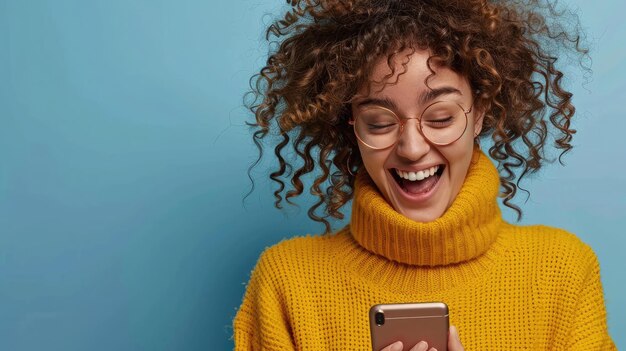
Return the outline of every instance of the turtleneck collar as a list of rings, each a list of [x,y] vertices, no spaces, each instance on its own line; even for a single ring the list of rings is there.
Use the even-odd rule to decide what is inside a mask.
[[[350,228],[353,237],[360,245],[369,251],[395,261],[407,264],[423,266],[434,266],[451,264],[469,260],[479,256],[485,252],[497,238],[500,226],[503,222],[496,199],[499,189],[499,176],[496,168],[484,153],[476,148],[464,183],[457,197],[443,215],[434,221],[424,223],[414,221],[395,211],[380,194],[376,186],[365,171],[359,172],[356,181]]]

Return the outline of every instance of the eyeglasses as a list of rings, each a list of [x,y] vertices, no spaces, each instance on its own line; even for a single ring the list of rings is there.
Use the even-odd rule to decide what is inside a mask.
[[[410,118],[400,119],[392,110],[379,106],[371,107],[358,111],[353,119],[348,122],[354,126],[355,135],[365,145],[373,149],[385,149],[397,143],[408,119],[418,119],[418,130],[430,143],[441,146],[449,145],[462,137],[467,127],[467,115],[471,112],[473,105],[466,111],[462,106],[455,102],[449,101],[438,101],[429,105],[424,109],[419,118]]]

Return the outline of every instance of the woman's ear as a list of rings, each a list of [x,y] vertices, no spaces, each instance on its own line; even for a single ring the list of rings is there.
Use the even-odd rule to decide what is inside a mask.
[[[475,111],[474,116],[474,137],[478,136],[482,129],[485,112],[484,109],[478,109],[478,107]]]

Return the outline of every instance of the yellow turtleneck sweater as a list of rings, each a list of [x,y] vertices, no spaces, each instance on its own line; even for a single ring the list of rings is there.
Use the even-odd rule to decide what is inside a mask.
[[[241,306],[234,320],[235,350],[371,350],[368,311],[373,304],[432,301],[444,301],[450,308],[450,324],[458,326],[461,340],[466,350],[616,350],[607,330],[606,316],[597,258],[588,246],[566,231],[545,226],[516,226],[503,221],[496,199],[500,187],[497,169],[482,152],[476,151],[462,189],[451,206],[441,218],[429,223],[415,222],[394,211],[382,197],[365,171],[357,177],[351,224],[333,235],[297,237],[282,242],[266,250],[261,256],[252,274]]]

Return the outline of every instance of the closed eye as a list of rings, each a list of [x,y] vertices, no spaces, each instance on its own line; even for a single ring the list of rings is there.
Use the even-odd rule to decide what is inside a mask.
[[[394,123],[390,123],[388,124],[368,124],[368,128],[371,130],[381,130],[387,128],[394,127],[395,125]]]
[[[425,122],[426,124],[431,125],[436,127],[439,126],[446,126],[452,123],[453,123],[454,117],[451,116],[446,118],[433,120],[429,120]]]

